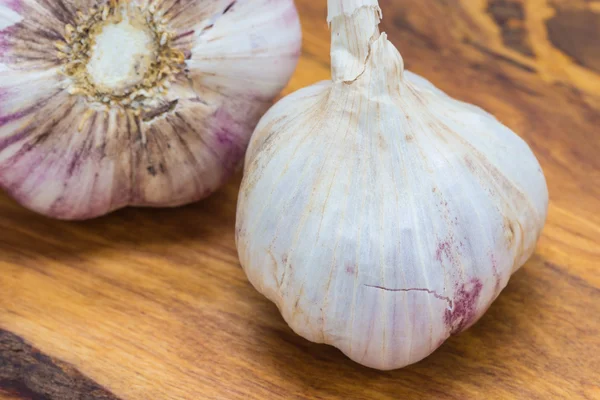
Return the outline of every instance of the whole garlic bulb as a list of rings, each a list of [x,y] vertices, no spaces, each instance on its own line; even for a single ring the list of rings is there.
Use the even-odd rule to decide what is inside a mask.
[[[301,42],[299,19],[292,0],[186,0],[86,0],[82,1],[0,0],[0,186],[24,205],[40,213],[63,219],[83,219],[98,216],[128,205],[143,206],[177,206],[204,198],[217,189],[241,163],[252,131],[272,100],[287,83],[297,64]]]
[[[452,99],[423,78],[404,70],[401,55],[377,28],[381,12],[375,0],[329,0],[329,15],[332,31],[332,79],[295,92],[277,103],[261,120],[250,142],[238,206],[236,238],[241,263],[252,285],[276,304],[292,330],[311,341],[333,345],[357,362],[370,367],[387,370],[402,367],[421,360],[441,345],[451,335],[465,330],[479,319],[506,285],[510,277],[532,254],[547,215],[548,195],[544,175],[534,155],[522,139],[480,108]]]

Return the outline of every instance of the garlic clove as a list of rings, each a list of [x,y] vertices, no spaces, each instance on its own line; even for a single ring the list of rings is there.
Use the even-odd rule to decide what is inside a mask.
[[[246,158],[236,224],[236,241],[241,263],[251,283],[277,306],[292,330],[311,341],[333,345],[360,364],[384,370],[402,367],[423,359],[441,345],[450,335],[464,331],[479,319],[507,284],[511,275],[531,256],[544,224],[548,205],[548,193],[542,170],[527,144],[491,115],[477,107],[450,98],[426,80],[404,69],[402,58],[393,45],[375,29],[353,29],[378,20],[379,9],[369,4],[344,11],[332,18],[332,82],[322,82],[287,96],[265,114],[253,135]],[[351,40],[338,39],[349,32],[356,36]]]
[[[273,97],[285,86],[295,67],[300,50],[300,25],[292,0],[244,2],[228,1],[117,1],[108,3],[97,1],[50,3],[33,0],[21,0],[0,3],[0,186],[24,205],[40,213],[63,219],[83,219],[95,217],[125,206],[177,206],[204,198],[221,186],[240,164],[253,128]]]
[[[272,1],[262,0],[261,3],[241,2],[233,2],[237,12],[230,15],[226,25],[219,19],[213,22],[214,26],[204,32],[191,50],[193,55],[188,64],[191,70],[192,81],[198,84],[193,87],[199,90],[215,90],[227,96],[243,95],[255,97],[259,100],[272,98],[272,93],[281,91],[281,81],[287,81],[295,69],[300,52],[298,15],[291,1]],[[245,36],[246,40],[240,40],[238,36],[230,34],[234,26],[234,32]],[[273,57],[274,52],[278,57]]]

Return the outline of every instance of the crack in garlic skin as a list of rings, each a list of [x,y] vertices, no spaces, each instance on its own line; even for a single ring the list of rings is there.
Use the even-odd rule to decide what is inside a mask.
[[[366,287],[392,292],[412,292],[410,291],[424,292],[434,296],[435,298],[446,301],[448,303],[448,307],[451,311],[454,308],[452,300],[449,297],[443,296],[434,291],[424,288],[409,288],[403,289],[391,288],[387,288],[382,286],[372,285],[367,285],[363,285]]]
[[[548,189],[539,163],[525,142],[495,118],[478,107],[452,99],[423,78],[404,69],[402,57],[384,34],[371,29],[361,33],[353,28],[377,17],[378,9],[373,7],[374,0],[329,0],[344,5],[332,18],[332,80],[301,89],[278,102],[261,120],[253,134],[246,158],[236,217],[236,242],[242,267],[255,288],[276,304],[290,328],[306,339],[335,346],[353,360],[368,367],[389,370],[415,363],[432,353],[452,334],[457,334],[475,324],[506,285],[510,277],[532,254],[545,222],[548,206]],[[348,42],[335,35],[353,35],[364,43],[341,49]]]
[[[301,35],[298,16],[292,0],[233,1],[229,0],[164,0],[98,1],[0,0],[0,186],[23,205],[40,213],[63,219],[83,219],[95,217],[125,206],[176,206],[203,199],[221,186],[240,165],[253,128],[268,107],[270,101],[286,84],[294,70],[299,56]],[[104,87],[89,79],[89,70],[82,66],[94,56],[93,39],[73,53],[76,40],[83,40],[84,26],[97,26],[96,38],[105,23],[113,23],[125,6],[130,22],[151,35],[151,45],[153,62],[142,81],[121,79],[128,70],[115,69],[114,87]]]

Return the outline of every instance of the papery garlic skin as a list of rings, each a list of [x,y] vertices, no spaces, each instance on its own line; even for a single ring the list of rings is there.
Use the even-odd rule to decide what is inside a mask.
[[[283,89],[294,71],[300,53],[301,35],[298,15],[292,0],[192,0],[183,2],[171,0],[94,0],[78,1],[0,0],[0,186],[23,205],[40,213],[63,219],[83,219],[95,217],[125,206],[176,206],[202,199],[220,187],[240,164],[253,129],[273,98]],[[88,50],[75,57],[82,47],[76,37],[81,26],[98,30]],[[148,78],[153,60],[148,57],[161,57],[161,72]],[[120,37],[132,29],[142,30],[126,37]],[[89,57],[87,68],[77,67]]]
[[[238,206],[236,240],[241,263],[251,283],[277,306],[292,330],[311,341],[334,345],[357,363],[383,370],[399,368],[421,360],[441,345],[450,335],[461,332],[478,320],[506,285],[510,277],[532,254],[546,219],[548,196],[545,178],[535,157],[524,141],[482,109],[453,99],[422,78],[403,69],[402,57],[384,34],[363,29],[367,42],[340,48],[336,45],[336,33],[358,31],[347,27],[379,22],[380,9],[369,4],[331,12],[333,82],[326,81],[298,91],[278,102],[261,120],[250,142]]]

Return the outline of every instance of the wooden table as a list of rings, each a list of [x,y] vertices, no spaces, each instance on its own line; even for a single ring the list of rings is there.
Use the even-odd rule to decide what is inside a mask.
[[[551,195],[549,218],[535,255],[515,276],[488,312],[472,329],[450,340],[429,358],[411,367],[387,373],[360,367],[331,347],[309,343],[291,332],[275,308],[249,285],[239,265],[234,244],[234,215],[239,177],[207,201],[176,210],[129,209],[86,223],[57,222],[32,214],[5,197],[0,197],[0,399],[131,399],[545,399],[600,399],[600,33],[600,1],[581,0],[381,0],[384,16],[383,28],[402,53],[408,68],[426,77],[453,96],[488,109],[527,140],[543,165]],[[286,93],[329,77],[329,41],[324,0],[297,0],[305,30],[303,56]]]

